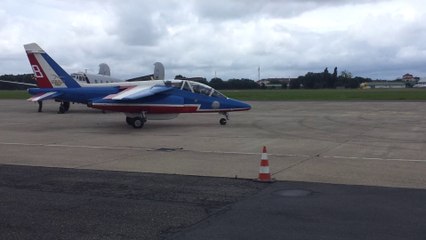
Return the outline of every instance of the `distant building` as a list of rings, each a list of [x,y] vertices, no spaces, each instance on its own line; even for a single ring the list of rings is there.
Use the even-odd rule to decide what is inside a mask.
[[[378,88],[405,88],[407,87],[407,83],[406,82],[398,81],[374,81],[370,82],[361,84],[360,88],[369,88],[373,89]]]
[[[402,80],[405,82],[414,81],[415,77],[411,74],[407,73],[403,75]]]
[[[264,86],[267,88],[280,88],[284,85],[283,84],[288,86],[291,81],[297,79],[295,78],[268,78],[266,79],[262,79],[257,81],[257,84],[261,85],[259,86]]]

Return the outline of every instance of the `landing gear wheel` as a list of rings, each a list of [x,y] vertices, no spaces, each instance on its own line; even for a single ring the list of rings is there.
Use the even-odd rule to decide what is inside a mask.
[[[221,125],[225,125],[227,124],[227,120],[229,120],[229,116],[228,112],[220,112],[218,113],[224,116],[224,118],[221,118],[219,122]]]
[[[142,112],[138,113],[125,113],[126,117],[126,123],[131,126],[132,126],[137,129],[142,128],[147,120],[145,112]]]
[[[64,105],[63,106],[66,113],[69,109],[70,107],[70,102],[64,102],[60,105]]]
[[[61,105],[60,103],[58,114],[62,114],[68,111],[70,107],[70,102],[61,102]]]
[[[59,108],[58,114],[64,114],[66,112],[65,107],[61,104]]]
[[[226,125],[227,121],[225,118],[221,118],[219,122],[220,122],[221,125]]]
[[[142,128],[145,122],[141,117],[135,117],[137,118],[133,118],[132,126],[135,128]]]
[[[126,117],[126,122],[127,124],[132,126],[133,124],[133,118],[129,117]]]

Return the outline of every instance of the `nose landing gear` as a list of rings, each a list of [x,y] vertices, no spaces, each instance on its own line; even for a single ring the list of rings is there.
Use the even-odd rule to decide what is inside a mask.
[[[220,112],[220,114],[224,115],[224,118],[221,118],[219,122],[221,126],[222,125],[226,125],[228,120],[229,120],[229,116],[228,112]]]

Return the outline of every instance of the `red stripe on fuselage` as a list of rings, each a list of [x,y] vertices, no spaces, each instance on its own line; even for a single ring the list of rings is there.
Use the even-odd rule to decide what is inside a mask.
[[[154,105],[156,104],[150,105],[125,105],[103,104],[96,104],[91,106],[91,107],[103,110],[112,111],[122,112],[135,113],[145,112],[150,113],[196,113],[194,112],[203,113],[224,112],[245,111],[250,110],[250,108],[223,109],[199,109],[199,105],[186,105],[174,106]]]
[[[33,65],[34,65],[38,67],[40,69],[38,69],[42,75],[43,76],[37,76],[37,74],[35,74],[36,81],[39,88],[53,88],[53,87],[43,69],[37,60],[34,54],[35,53],[27,53],[28,58],[32,69],[34,72]]]

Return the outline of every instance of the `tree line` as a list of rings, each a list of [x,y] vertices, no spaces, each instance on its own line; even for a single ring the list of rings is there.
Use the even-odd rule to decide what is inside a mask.
[[[326,67],[323,72],[316,73],[312,72],[307,72],[304,76],[300,76],[292,79],[288,82],[283,83],[281,80],[273,79],[269,82],[272,84],[281,84],[281,88],[286,89],[298,89],[302,88],[309,89],[322,89],[327,88],[331,89],[338,88],[358,88],[362,82],[371,82],[373,79],[360,77],[352,77],[351,73],[345,70],[339,74],[336,66],[331,74]],[[254,80],[242,78],[243,79],[230,79],[225,81],[220,78],[214,78],[208,81],[204,78],[197,78],[196,81],[203,83],[217,89],[266,89],[266,84],[257,84]],[[181,75],[177,75],[174,79],[187,79],[192,80]]]
[[[302,88],[309,89],[318,89],[327,88],[331,89],[336,88],[358,88],[362,82],[371,82],[371,78],[353,77],[351,73],[347,71],[342,71],[338,76],[337,67],[336,66],[331,74],[326,67],[323,72],[316,73],[312,72],[307,72],[304,76],[300,76],[292,79],[288,82],[283,83],[277,80],[272,80],[271,83],[276,83],[281,84],[281,88],[286,89],[298,89]],[[194,80],[205,84],[217,89],[261,89],[267,87],[264,85],[260,85],[253,80],[244,78],[240,79],[234,79],[223,80],[220,78],[215,77],[208,81],[204,78],[187,78],[181,75],[177,75],[174,79],[185,79]],[[13,75],[10,74],[6,75],[1,75],[0,80],[30,83],[34,83],[33,74],[25,74]],[[6,89],[10,90],[19,89],[27,89],[28,87],[23,85],[13,84],[0,82],[0,89]]]
[[[29,83],[34,84],[35,82],[33,78],[33,74],[19,74],[17,75],[7,74],[5,75],[0,75],[0,80],[10,81],[14,82],[23,83]],[[15,84],[11,83],[0,82],[0,89],[7,90],[24,90],[28,88],[28,86],[23,85],[19,84]]]
[[[323,72],[317,73],[309,72],[304,76],[300,76],[296,79],[290,81],[288,88],[293,89],[305,88],[306,89],[320,89],[327,88],[331,89],[338,88],[358,88],[362,82],[370,82],[373,80],[369,78],[358,77],[358,76],[352,78],[352,74],[346,70],[341,72],[341,73],[338,77],[337,72],[337,67],[335,67],[333,73],[329,73],[328,68],[325,68]]]

